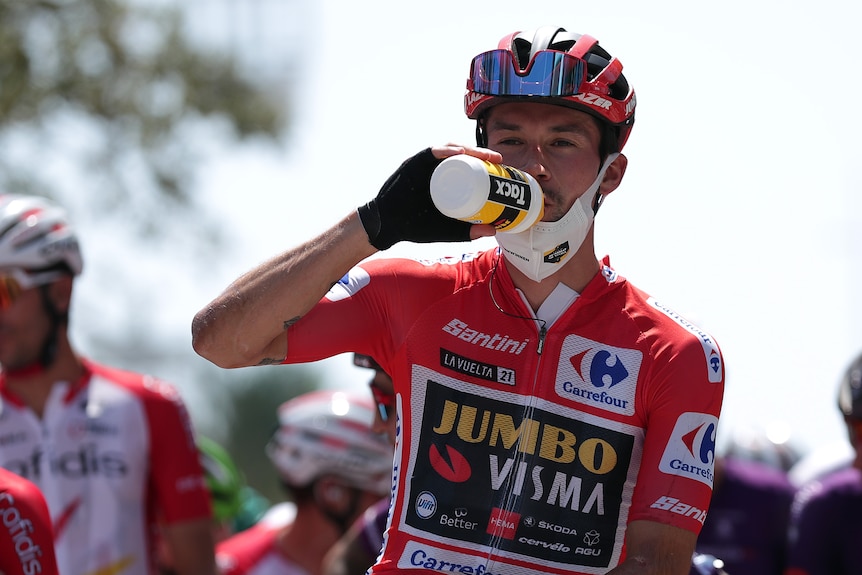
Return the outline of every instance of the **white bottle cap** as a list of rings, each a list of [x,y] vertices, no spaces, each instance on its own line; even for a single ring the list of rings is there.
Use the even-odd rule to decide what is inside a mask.
[[[463,154],[449,157],[442,161],[434,171],[430,181],[430,191],[433,202],[440,212],[449,217],[459,219],[467,218],[480,211],[488,199],[489,181],[489,173],[482,159]]]

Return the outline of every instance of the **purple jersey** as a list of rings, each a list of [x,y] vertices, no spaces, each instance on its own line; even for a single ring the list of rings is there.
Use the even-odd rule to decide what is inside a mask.
[[[369,557],[377,557],[381,549],[383,542],[383,536],[385,529],[388,516],[389,504],[389,498],[388,497],[379,501],[367,509],[358,521],[362,524],[362,529],[357,541],[367,553]]]
[[[790,511],[794,495],[794,488],[784,472],[758,462],[728,457],[721,459],[717,466],[722,474],[715,484],[713,496],[703,528],[697,542],[696,548],[698,552],[712,555],[722,560],[728,572],[734,575],[780,575],[783,571]]]
[[[794,503],[788,560],[787,575],[854,575],[862,572],[862,471],[855,468],[846,468],[831,473],[800,488]]]

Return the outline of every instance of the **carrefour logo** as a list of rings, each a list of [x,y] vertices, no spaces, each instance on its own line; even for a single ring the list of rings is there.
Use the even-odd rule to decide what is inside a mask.
[[[561,397],[624,415],[632,415],[634,411],[634,401],[638,374],[642,359],[642,353],[638,350],[613,347],[575,335],[568,335],[563,344],[555,385],[557,394]]]
[[[708,414],[689,412],[681,414],[676,423],[673,432],[660,462],[659,469],[665,473],[697,480],[711,487],[714,479],[714,467],[717,421],[716,417]]]

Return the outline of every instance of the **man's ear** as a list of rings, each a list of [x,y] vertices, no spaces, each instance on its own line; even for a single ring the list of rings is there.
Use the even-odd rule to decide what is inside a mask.
[[[605,172],[600,186],[599,191],[603,196],[607,196],[617,188],[620,184],[626,171],[627,165],[627,157],[620,153],[608,167]]]

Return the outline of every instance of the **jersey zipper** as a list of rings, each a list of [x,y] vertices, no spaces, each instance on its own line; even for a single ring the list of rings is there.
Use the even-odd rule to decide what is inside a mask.
[[[536,351],[538,358],[533,374],[532,390],[524,397],[525,401],[523,405],[523,420],[532,420],[535,409],[535,400],[539,397],[538,390],[541,374],[542,354],[547,333],[546,321],[533,319],[540,323]],[[511,512],[517,512],[520,504],[515,502],[523,497],[523,493],[515,493],[517,489],[514,479],[506,486],[506,492],[500,501],[502,509]],[[497,529],[488,544],[488,553],[486,560],[488,569],[493,571],[493,566],[496,562],[496,551],[500,550],[502,539],[502,533]],[[527,455],[515,445],[513,449],[513,469],[517,469],[520,463],[527,460]]]
[[[541,356],[543,350],[545,338],[547,334],[547,329],[544,322],[543,322],[538,334],[537,354]]]

